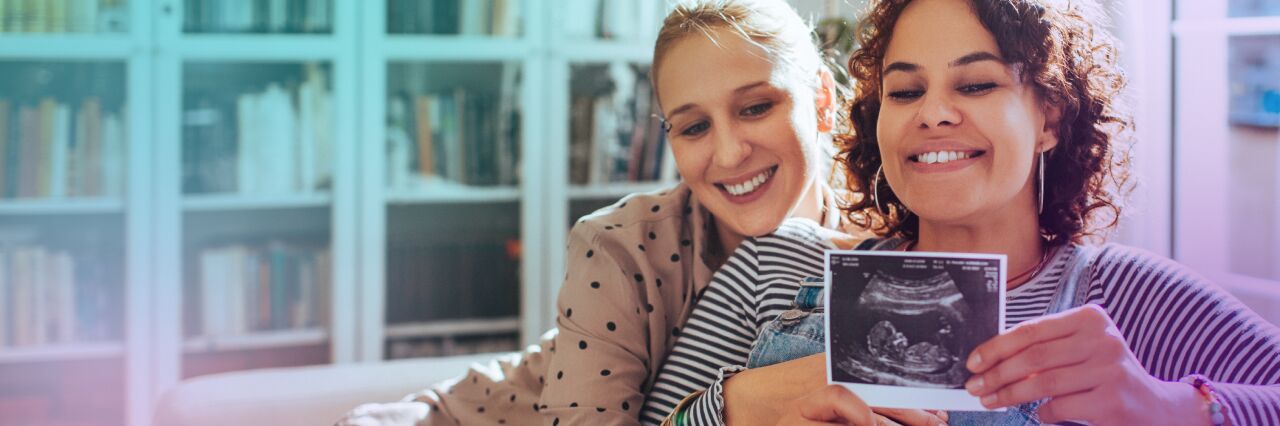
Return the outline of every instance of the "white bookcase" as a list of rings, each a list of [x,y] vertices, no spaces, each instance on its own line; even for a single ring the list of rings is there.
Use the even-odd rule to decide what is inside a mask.
[[[664,158],[642,99],[655,32],[667,8],[666,0],[373,0],[0,0],[0,101],[35,109],[46,96],[75,109],[88,95],[99,96],[105,111],[118,112],[123,134],[115,195],[7,196],[0,181],[0,254],[39,247],[94,271],[72,285],[111,289],[84,320],[107,331],[84,338],[47,338],[39,343],[0,338],[0,398],[5,422],[147,426],[160,395],[188,376],[269,366],[344,363],[519,348],[553,326],[567,234],[574,220],[627,194],[669,186],[675,179],[670,158]],[[1228,48],[1277,34],[1276,17],[1227,17],[1223,9],[1179,14],[1215,19],[1172,19],[1168,3],[1146,22],[1166,38],[1142,64],[1153,70],[1170,62],[1168,38],[1196,41],[1176,49],[1219,53],[1211,63],[1226,64]],[[1227,263],[1230,229],[1220,222],[1206,238],[1191,238],[1203,224],[1182,216],[1152,221],[1138,233],[1157,237],[1175,229],[1178,243],[1148,238],[1144,248],[1174,247],[1175,255],[1196,267],[1234,278],[1247,276]],[[1227,140],[1228,98],[1205,93],[1203,104],[1176,103],[1174,115],[1219,117],[1215,127],[1162,126],[1183,140]],[[1226,173],[1215,179],[1179,179],[1178,200],[1216,199],[1217,217],[1229,216]],[[1178,146],[1179,158],[1210,159],[1215,171],[1232,169],[1232,162],[1217,144]],[[252,265],[280,261],[297,274],[283,293],[272,293],[273,276],[251,278]],[[861,8],[841,1],[795,0],[803,15],[852,14]],[[1186,81],[1150,71],[1149,88],[1176,87],[1187,100],[1199,95]],[[1170,176],[1170,148],[1149,157],[1147,175]],[[34,25],[26,5],[46,5],[42,17],[63,16],[75,24]],[[1232,80],[1229,67],[1200,69],[1204,72],[1219,92]],[[320,93],[328,102],[298,102],[294,115],[280,115],[281,97],[315,100]],[[1217,257],[1191,256],[1205,240]],[[16,315],[9,304],[0,304],[0,324]],[[1169,106],[1153,88],[1143,101]],[[1273,282],[1273,278],[1245,277],[1259,289]],[[1172,202],[1157,196],[1147,202],[1157,211]],[[431,16],[454,16],[453,22],[436,22]],[[79,98],[65,92],[89,86]],[[281,146],[280,139],[310,142]],[[83,250],[101,254],[83,261]]]
[[[570,202],[595,199],[595,208],[635,190],[655,187],[655,183],[601,183],[588,187],[570,189],[568,168],[570,63],[649,63],[653,36],[665,11],[661,1],[609,2],[634,9],[600,11],[598,1],[557,2],[534,0],[488,1],[493,9],[518,7],[520,20],[488,34],[433,34],[401,28],[386,19],[389,2],[368,5],[362,18],[360,50],[363,69],[361,133],[376,142],[395,139],[393,122],[422,98],[448,98],[451,90],[482,97],[497,88],[499,122],[519,121],[517,126],[498,130],[516,140],[497,140],[499,146],[513,141],[518,168],[515,178],[489,179],[466,184],[375,173],[360,173],[360,282],[387,282],[387,286],[361,286],[359,360],[378,360],[416,354],[482,350],[511,349],[533,342],[554,323],[554,296],[563,275],[562,249],[568,229]],[[493,245],[506,245],[506,256],[481,250],[475,254],[485,265],[457,265],[431,277],[405,268],[403,258],[390,251],[447,250],[461,238]],[[405,288],[435,288],[464,304],[493,304],[474,318],[424,315],[406,319],[404,304],[416,299]],[[361,170],[398,170],[406,163],[396,148],[369,142],[361,150]],[[633,38],[602,40],[597,24],[584,23],[593,11],[648,23],[644,28],[625,29]],[[477,268],[499,270],[491,281],[503,284],[465,295],[453,276]],[[495,336],[497,344],[468,344],[468,337]],[[580,28],[595,32],[572,39],[563,32],[567,28]],[[518,109],[518,120],[502,116]]]
[[[155,108],[152,121],[155,134],[153,191],[156,217],[151,229],[155,253],[152,363],[146,371],[152,402],[182,379],[210,373],[265,367],[354,362],[356,338],[357,204],[358,89],[361,85],[356,47],[360,3],[348,1],[322,0],[278,2],[217,2],[188,0],[152,3]],[[207,22],[188,22],[203,13],[216,14]],[[243,6],[261,3],[268,9],[243,10]],[[273,7],[287,4],[287,20]],[[147,424],[146,417],[129,419],[131,424]]]
[[[553,326],[555,296],[563,274],[563,244],[572,220],[625,194],[669,185],[673,178],[650,152],[661,152],[661,138],[646,137],[648,111],[632,111],[649,59],[665,1],[460,0],[453,10],[416,11],[418,1],[278,0],[245,10],[238,0],[57,0],[45,7],[82,8],[91,2],[99,6],[98,31],[81,24],[37,25],[12,17],[14,0],[0,0],[0,77],[11,82],[0,100],[21,97],[33,110],[86,73],[114,92],[122,128],[118,195],[0,197],[0,250],[35,247],[102,252],[100,279],[73,279],[75,286],[110,285],[106,312],[86,319],[109,330],[93,339],[48,339],[16,345],[0,339],[0,393],[20,396],[6,401],[38,423],[148,426],[158,397],[181,380],[203,374],[273,366],[381,361],[392,358],[517,349]],[[636,155],[649,159],[645,170],[605,169],[599,161],[621,161]],[[575,98],[610,98],[590,102],[591,125],[569,112]],[[587,181],[571,181],[571,166],[595,168]],[[85,401],[79,387],[110,396],[68,409]],[[424,21],[433,14],[456,14],[457,24]],[[574,146],[587,146],[593,154],[570,158]],[[88,66],[109,67],[111,72],[72,71]],[[440,159],[422,157],[433,146]],[[464,145],[478,151],[448,151]],[[68,235],[98,235],[86,241]]]
[[[61,272],[29,270],[19,279],[11,268],[5,273],[6,299],[0,309],[8,336],[0,343],[0,385],[14,410],[5,421],[41,420],[39,412],[57,404],[72,405],[85,393],[75,394],[76,389],[95,389],[99,396],[86,398],[80,411],[62,413],[54,420],[62,424],[97,421],[119,424],[150,412],[150,384],[127,379],[127,371],[145,371],[151,363],[151,259],[154,192],[148,187],[154,163],[150,157],[154,144],[149,126],[153,95],[150,28],[135,23],[147,22],[145,5],[135,1],[102,2],[103,12],[48,26],[55,16],[45,16],[43,21],[7,13],[0,20],[0,80],[5,81],[0,97],[14,111],[31,107],[35,114],[46,100],[56,104],[55,121],[37,125],[45,129],[61,129],[37,138],[39,147],[52,140],[75,141],[79,148],[41,154],[19,153],[20,161],[4,157],[6,185],[12,185],[19,173],[28,177],[48,172],[48,181],[29,193],[0,192],[0,265],[41,264],[26,257],[34,250],[47,259],[65,256],[66,260],[45,262]],[[84,134],[77,131],[91,114],[98,120],[114,117],[113,159],[87,154]],[[31,291],[62,301],[41,308],[55,319],[38,319],[36,323],[59,323],[57,332],[35,332],[46,336],[17,340],[18,328],[32,329],[29,315],[21,327],[15,317],[36,307]],[[14,154],[12,135],[34,135],[23,131],[21,113],[6,116],[6,130],[0,137],[9,142],[1,152]],[[114,190],[84,189],[100,184],[109,160]],[[36,170],[18,171],[14,164],[32,164],[32,159],[47,161]],[[96,125],[92,144],[101,148],[107,135]],[[67,168],[68,158],[103,169]],[[13,290],[19,286],[27,288],[21,302]],[[9,13],[13,2],[5,2]]]

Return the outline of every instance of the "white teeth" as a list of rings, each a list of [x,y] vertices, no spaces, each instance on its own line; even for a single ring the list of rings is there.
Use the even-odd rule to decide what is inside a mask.
[[[967,152],[953,151],[938,151],[936,152],[922,153],[917,156],[917,162],[928,164],[943,163],[957,160],[970,158],[970,156]]]
[[[772,176],[772,169],[769,169],[751,179],[739,184],[729,184],[723,185],[727,192],[735,196],[740,196],[748,194],[756,190],[759,186],[767,181]]]

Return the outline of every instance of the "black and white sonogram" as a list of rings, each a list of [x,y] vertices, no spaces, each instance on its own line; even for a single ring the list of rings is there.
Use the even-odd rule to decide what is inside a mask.
[[[985,410],[977,399],[964,391],[962,387],[971,374],[965,366],[969,354],[975,347],[999,333],[1004,324],[1005,255],[866,251],[828,251],[826,257],[828,377],[830,382],[846,385],[872,406],[911,408]]]

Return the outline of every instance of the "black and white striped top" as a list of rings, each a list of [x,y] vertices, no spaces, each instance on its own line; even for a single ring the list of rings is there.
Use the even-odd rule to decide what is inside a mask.
[[[1100,305],[1118,326],[1134,354],[1153,376],[1171,382],[1192,374],[1202,374],[1213,380],[1236,425],[1280,425],[1280,329],[1266,322],[1225,291],[1177,263],[1146,251],[1109,243],[1099,248],[1089,275],[1088,303]],[[790,307],[802,278],[823,275],[823,251],[833,247],[819,235],[818,225],[806,219],[790,219],[773,235],[745,240],[701,296],[646,401],[641,420],[646,424],[659,424],[678,402],[698,390],[707,390],[688,407],[690,424],[723,424],[722,382],[744,367],[753,341],[766,323]],[[1075,246],[1066,246],[1056,251],[1048,269],[1007,294],[1006,321],[1009,327],[1041,315],[1047,308],[1061,273],[1080,259]]]

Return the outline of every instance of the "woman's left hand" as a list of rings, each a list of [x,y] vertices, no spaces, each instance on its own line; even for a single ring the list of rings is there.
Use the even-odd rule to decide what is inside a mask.
[[[1005,407],[1049,397],[1053,398],[1037,410],[1043,423],[1056,423],[1068,420],[1085,421],[1093,425],[1134,424],[1209,424],[1197,391],[1189,385],[1159,380],[1151,376],[1134,356],[1114,322],[1102,308],[1095,305],[1087,305],[1075,309],[1025,322],[1006,333],[994,337],[973,350],[967,362],[968,367],[974,374],[965,385],[968,392],[981,398],[982,404],[989,408]]]

